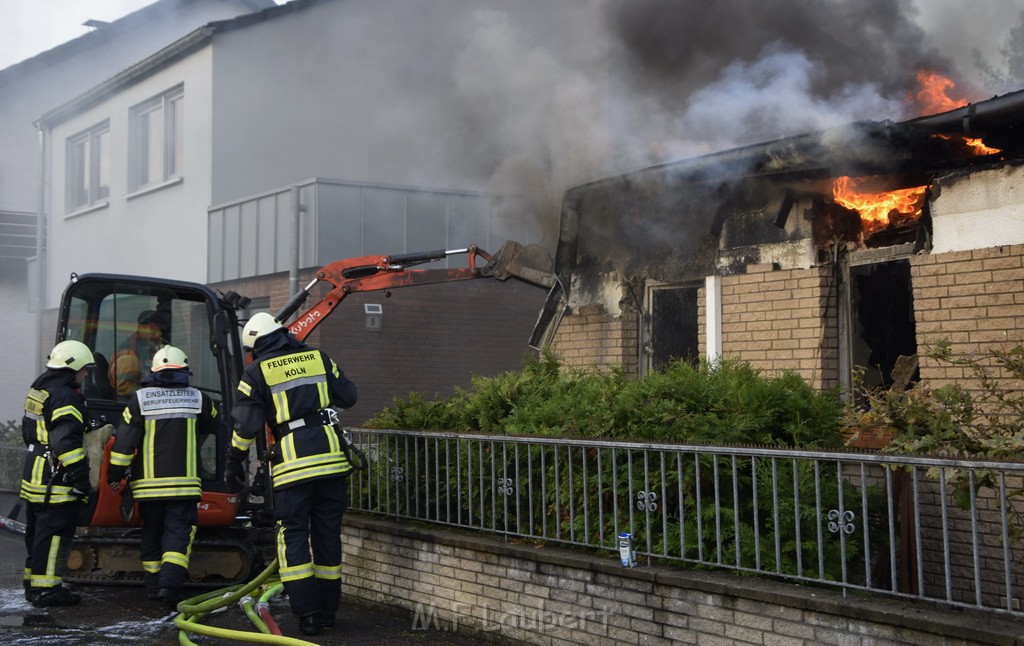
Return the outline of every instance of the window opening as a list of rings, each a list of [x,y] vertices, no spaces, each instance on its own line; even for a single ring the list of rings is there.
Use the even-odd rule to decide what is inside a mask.
[[[698,308],[697,304],[698,286],[688,286],[660,287],[651,290],[650,309],[650,338],[644,349],[648,357],[648,368],[655,371],[664,369],[674,359],[681,359],[693,363],[699,359],[698,332]]]
[[[912,357],[917,353],[915,317],[909,260],[901,259],[883,262],[851,266],[849,270],[850,306],[850,359],[855,371],[863,368],[863,386],[867,388],[889,388],[894,384],[893,371],[900,356]],[[919,378],[915,371],[910,380],[915,381]]]

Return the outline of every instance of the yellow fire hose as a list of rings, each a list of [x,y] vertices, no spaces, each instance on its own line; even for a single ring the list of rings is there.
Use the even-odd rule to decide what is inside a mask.
[[[259,603],[266,604],[274,596],[280,593],[283,587],[276,579],[272,580],[278,569],[278,562],[276,558],[255,578],[247,584],[237,584],[202,594],[179,603],[177,607],[179,613],[175,618],[175,624],[179,629],[179,643],[183,646],[197,646],[188,636],[189,633],[224,639],[265,644],[277,644],[295,646],[318,646],[314,643],[277,634],[271,634],[266,622],[260,618],[257,611],[253,609],[250,593],[266,583],[270,587],[259,598]],[[208,626],[200,623],[203,618],[213,612],[240,601],[243,611],[260,632],[253,632]]]

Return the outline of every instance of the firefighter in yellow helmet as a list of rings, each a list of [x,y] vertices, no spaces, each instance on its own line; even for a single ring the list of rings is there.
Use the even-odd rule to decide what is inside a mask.
[[[150,374],[141,381],[140,387],[127,403],[112,446],[106,480],[117,491],[121,491],[125,478],[129,482],[130,494],[138,504],[142,527],[140,552],[149,599],[160,599],[175,607],[183,598],[182,589],[187,576],[192,540],[198,524],[197,503],[201,500],[202,486],[198,465],[199,434],[216,433],[220,422],[217,409],[211,398],[189,383],[188,357],[175,346],[164,346],[153,356]]]
[[[78,341],[66,340],[55,345],[48,356],[45,372],[33,381],[25,401],[22,431],[27,448],[19,497],[28,503],[25,542],[28,555],[25,570],[25,596],[33,605],[42,607],[75,605],[81,601],[80,596],[61,585],[81,506],[88,501],[90,488],[88,459],[83,445],[83,437],[90,427],[90,420],[81,391],[81,385],[94,361],[90,348]]]
[[[312,635],[333,627],[341,596],[341,521],[347,505],[347,476],[352,468],[344,451],[344,438],[332,407],[349,408],[356,402],[357,390],[327,354],[293,338],[269,313],[257,313],[244,325],[241,345],[252,354],[252,362],[246,367],[238,386],[238,396],[232,411],[235,422],[226,468],[226,483],[230,491],[239,491],[246,485],[242,464],[257,433],[269,424],[275,443],[271,458],[275,520],[277,525],[279,572],[294,614],[299,618],[301,632]]]

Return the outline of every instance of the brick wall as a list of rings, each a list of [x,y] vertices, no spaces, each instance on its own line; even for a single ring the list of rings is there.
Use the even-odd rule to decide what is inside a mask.
[[[722,355],[748,362],[754,367],[770,373],[786,370],[796,371],[814,387],[828,389],[838,384],[838,328],[835,280],[829,267],[787,270],[775,270],[772,264],[750,265],[746,274],[725,276],[722,281]],[[575,367],[614,366],[623,368],[627,374],[638,374],[638,321],[634,309],[625,307],[619,316],[610,316],[601,305],[585,305],[564,317],[555,337],[554,347],[564,365]],[[704,287],[698,290],[698,342],[701,355],[706,354],[706,296]]]
[[[546,295],[545,290],[519,281],[473,280],[397,289],[387,292],[356,293],[348,297],[307,340],[330,354],[359,389],[359,402],[346,415],[345,424],[356,426],[392,403],[393,397],[405,397],[414,390],[428,397],[449,394],[456,386],[469,387],[473,375],[489,376],[521,368],[524,359],[537,354],[528,344]],[[217,285],[221,290],[233,289],[249,297],[270,296],[270,312],[275,312],[288,301],[287,275],[276,275]],[[365,327],[364,303],[383,305],[382,330],[376,333]],[[307,305],[311,305],[323,295],[315,289]],[[304,287],[310,275],[304,273],[299,282]]]
[[[617,367],[623,369],[626,374],[638,374],[638,323],[635,311],[628,309],[618,316],[609,315],[601,305],[584,305],[564,316],[556,332],[552,346],[564,366],[574,368],[598,368]]]
[[[1024,342],[1024,246],[1016,245],[947,253],[915,256],[911,258],[911,267],[918,347],[921,352],[943,339],[950,340],[954,354],[983,354],[992,349],[1005,349]],[[921,357],[921,378],[935,386],[971,377],[967,368],[947,365]]]
[[[828,590],[665,566],[621,568],[614,555],[594,556],[566,549],[518,544],[436,528],[417,528],[350,513],[344,524],[344,594],[406,608],[410,613],[410,640],[418,630],[481,632],[504,644],[510,640],[555,646],[574,644],[750,644],[808,646],[815,644],[1013,644],[1024,638],[1020,622],[969,610],[954,613],[897,599],[873,600]]]
[[[747,273],[722,277],[722,352],[724,357],[739,359],[769,373],[787,370],[795,371],[814,387],[826,389],[837,385],[838,355],[838,330],[835,281],[828,266],[806,269],[777,270],[770,264],[748,266]],[[703,343],[706,320],[703,305],[706,300],[701,289],[701,338]]]

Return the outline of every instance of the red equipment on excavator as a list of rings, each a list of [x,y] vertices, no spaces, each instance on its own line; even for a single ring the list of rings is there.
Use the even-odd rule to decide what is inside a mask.
[[[139,518],[131,499],[118,494],[105,484],[112,432],[129,396],[109,367],[110,359],[130,344],[146,343],[146,338],[180,347],[189,357],[193,384],[215,400],[222,420],[230,420],[235,389],[244,366],[244,356],[238,336],[251,300],[231,291],[223,295],[201,284],[155,278],[112,274],[73,274],[61,300],[56,340],[77,339],[90,347],[97,362],[82,387],[96,429],[86,435],[86,450],[90,457],[94,494],[80,516],[80,529],[69,556],[66,581],[105,584],[142,584],[143,573],[138,554]],[[300,340],[307,338],[349,294],[481,278],[520,279],[558,292],[560,286],[551,270],[551,257],[540,247],[509,241],[492,255],[473,245],[462,249],[351,258],[326,264],[275,316]],[[224,463],[231,431],[228,421],[216,435],[206,436],[197,448],[203,492],[199,507],[199,528],[191,553],[188,584],[219,587],[245,581],[259,572],[274,555],[273,499],[267,454],[273,439],[269,432],[257,437],[257,464],[250,489],[237,495],[227,492],[223,484]],[[469,266],[443,269],[414,269],[410,267],[465,254]],[[308,298],[315,284],[328,283],[329,292],[289,322]]]

